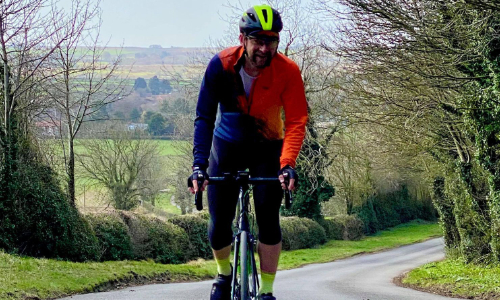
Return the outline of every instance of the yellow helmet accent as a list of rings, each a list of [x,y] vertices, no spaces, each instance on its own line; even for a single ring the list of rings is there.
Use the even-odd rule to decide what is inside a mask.
[[[268,31],[272,30],[273,22],[273,12],[272,7],[266,4],[262,4],[264,5],[255,5],[254,8],[256,12],[262,26],[263,30]],[[263,11],[266,11],[267,19],[267,21],[265,17]]]

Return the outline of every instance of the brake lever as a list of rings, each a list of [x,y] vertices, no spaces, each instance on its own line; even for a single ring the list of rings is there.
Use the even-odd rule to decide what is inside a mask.
[[[198,190],[195,194],[195,205],[197,210],[200,211],[203,209],[203,193],[201,190],[203,184],[205,179],[204,178],[202,175],[200,180],[200,176],[198,176],[197,181],[198,186]]]
[[[285,192],[285,207],[286,209],[290,209],[293,202],[293,199],[292,192],[288,189],[289,185],[289,174],[285,172],[283,175],[285,180],[284,182],[286,187]]]

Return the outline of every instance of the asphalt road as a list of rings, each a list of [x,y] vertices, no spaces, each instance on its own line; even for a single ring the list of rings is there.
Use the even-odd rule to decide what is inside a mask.
[[[393,284],[393,279],[403,273],[428,262],[444,259],[444,245],[442,239],[433,239],[422,243],[402,247],[378,253],[361,255],[329,263],[315,264],[292,270],[278,272],[275,284],[275,296],[280,300],[419,300],[454,299],[399,287]],[[211,281],[204,282],[171,284],[160,284],[128,288],[117,291],[74,296],[63,299],[84,300],[158,300],[209,300],[209,293],[211,286]]]

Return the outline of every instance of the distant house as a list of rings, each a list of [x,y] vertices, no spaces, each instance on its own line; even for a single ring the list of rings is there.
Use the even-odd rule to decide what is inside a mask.
[[[46,137],[56,137],[60,135],[60,128],[58,124],[57,124],[53,121],[40,121],[35,123],[35,125],[39,134]]]
[[[128,129],[129,131],[142,130],[144,131],[148,129],[148,124],[142,123],[131,123],[129,124],[128,125]]]
[[[163,47],[160,45],[150,45],[149,48],[156,49],[160,49]]]

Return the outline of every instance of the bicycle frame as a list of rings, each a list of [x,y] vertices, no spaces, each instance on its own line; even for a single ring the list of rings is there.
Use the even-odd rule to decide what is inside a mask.
[[[209,184],[239,184],[239,189],[238,204],[240,208],[240,212],[237,221],[237,231],[234,235],[234,269],[232,277],[231,300],[258,300],[259,283],[254,251],[257,242],[250,229],[249,214],[249,193],[251,184],[279,184],[279,178],[250,178],[249,171],[238,171],[236,176],[226,173],[221,177],[213,177],[209,178]],[[202,209],[202,195],[199,191],[195,196],[195,204],[198,210]],[[288,209],[292,202],[291,191],[285,190],[285,205]],[[199,181],[197,186],[201,186],[203,182]],[[288,186],[288,181],[286,177],[286,183]]]
[[[257,299],[258,295],[259,285],[256,262],[254,255],[254,248],[256,245],[256,240],[251,232],[249,218],[249,184],[242,184],[239,191],[238,204],[240,208],[240,212],[237,221],[237,231],[234,236],[234,259],[233,261],[236,268],[240,266],[239,273],[240,278],[238,278],[238,272],[233,272],[231,296],[233,300],[252,300]]]

